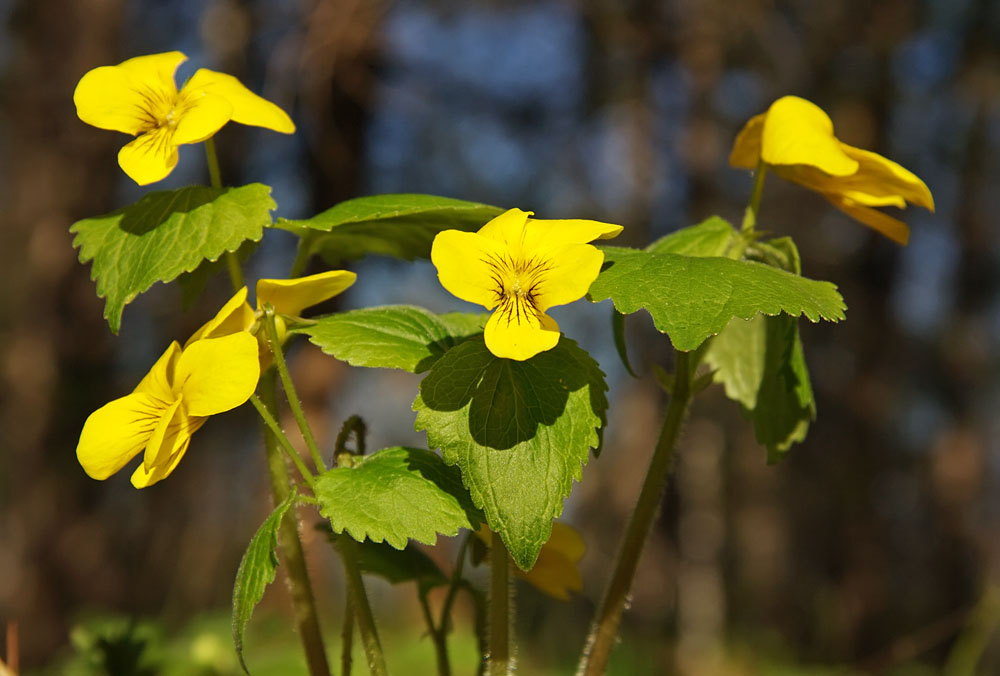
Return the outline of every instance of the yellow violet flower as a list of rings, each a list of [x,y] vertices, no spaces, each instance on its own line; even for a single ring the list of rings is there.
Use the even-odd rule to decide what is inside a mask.
[[[135,488],[144,488],[166,478],[183,458],[194,432],[199,429],[208,417],[238,407],[248,400],[256,387],[260,373],[257,342],[250,334],[239,333],[230,336],[196,341],[183,349],[174,341],[132,393],[108,403],[90,415],[84,425],[77,449],[78,460],[88,475],[99,480],[108,478],[144,450],[143,461],[130,478]]]
[[[275,322],[280,341],[284,342],[287,330],[287,320],[296,320],[303,310],[335,296],[350,287],[356,279],[356,274],[350,271],[334,270],[295,279],[259,279],[256,286],[257,310],[253,309],[246,300],[248,292],[246,286],[239,290],[223,307],[214,318],[198,329],[189,340],[188,344],[201,339],[223,336],[245,331],[257,333],[257,324],[262,318],[265,304],[271,304],[275,313]],[[266,345],[266,336],[262,342]]]
[[[820,193],[835,206],[853,218],[901,244],[907,244],[910,229],[904,223],[872,207],[889,206],[904,208],[908,202],[934,211],[933,197],[922,180],[900,165],[880,155],[845,144],[834,136],[832,122],[823,110],[807,100],[793,96],[785,96],[774,102],[766,112],[751,118],[738,135],[730,155],[730,165],[741,168],[757,169],[761,161],[780,176]]]
[[[487,322],[484,335],[486,346],[495,356],[522,361],[557,346],[560,334],[558,324],[545,313],[549,308],[574,301],[586,294],[599,272],[604,258],[604,254],[588,242],[614,237],[622,231],[622,226],[587,220],[544,220],[529,218],[533,213],[514,208],[489,221],[477,233],[449,230],[441,231],[432,242],[431,260],[437,269],[440,282],[452,295],[495,311]]]
[[[559,522],[554,522],[549,540],[542,547],[534,566],[527,572],[513,566],[514,575],[526,581],[544,593],[559,600],[568,601],[571,592],[580,592],[583,587],[583,580],[578,565],[586,550],[582,537],[577,530],[566,524]],[[483,524],[475,534],[488,546],[490,542],[490,530]]]
[[[99,128],[123,132],[137,137],[121,149],[118,155],[119,164],[126,174],[140,185],[154,183],[166,177],[178,163],[178,145],[198,143],[210,138],[230,120],[243,124],[264,127],[286,134],[294,132],[296,126],[281,108],[251,92],[233,76],[206,69],[199,69],[178,92],[174,78],[176,68],[188,58],[179,50],[129,59],[115,66],[103,66],[90,71],[81,78],[74,93],[74,101],[80,120]]]

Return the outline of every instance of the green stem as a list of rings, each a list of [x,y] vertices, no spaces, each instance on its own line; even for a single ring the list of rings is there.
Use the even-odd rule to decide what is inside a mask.
[[[756,226],[764,183],[769,165],[760,160],[756,171],[754,184],[750,200],[746,209],[741,230],[744,235],[753,235]]]
[[[297,520],[293,509],[288,511],[280,524],[279,539],[286,564],[283,568],[290,594],[296,627],[303,645],[310,676],[329,676],[330,672],[324,647],[316,608],[304,555],[298,531]],[[273,497],[276,505],[282,503],[290,493],[290,482],[285,462],[278,449],[279,439],[284,435],[277,436],[273,433],[276,427],[269,425],[265,433],[265,447]],[[264,420],[274,422],[273,412],[277,410],[276,384],[273,372],[262,375],[260,386],[262,401],[255,394],[252,398],[256,405],[260,404],[267,416]]]
[[[457,556],[446,597],[443,604],[439,623],[442,633],[446,634],[450,630],[451,622],[450,617],[452,609],[462,578],[466,555],[471,539],[476,536],[470,532],[465,537],[460,546]]]
[[[972,676],[976,673],[978,665],[1000,623],[1000,586],[989,584],[973,610],[964,629],[954,643],[943,672],[947,676]]]
[[[314,484],[314,477],[305,465],[301,458],[281,429],[272,411],[277,409],[276,405],[270,406],[264,403],[258,395],[254,394],[249,399],[262,418],[270,433],[267,438],[275,441],[293,462],[304,480],[311,489]],[[262,376],[262,389],[264,384],[264,380]],[[271,379],[273,383],[273,373]]]
[[[293,262],[288,278],[296,278],[301,277],[306,270],[308,262],[311,256],[311,247],[313,239],[313,233],[310,231],[301,235],[298,243],[296,257]]]
[[[273,308],[269,304],[265,304],[264,313],[269,345],[273,355],[276,367],[284,389],[290,408],[318,472],[325,472],[327,468],[320,453],[314,436],[309,425],[289,372],[282,350],[276,327]]]
[[[511,634],[511,590],[509,571],[509,554],[499,534],[492,533],[490,549],[490,584],[488,640],[487,673],[491,676],[506,676],[511,673],[512,665]]]
[[[370,672],[374,676],[387,676],[387,670],[374,619],[361,576],[358,560],[357,542],[349,535],[344,533],[337,542],[343,563],[350,595],[353,600],[356,618]]]
[[[341,634],[341,676],[350,676],[353,662],[352,656],[354,625],[354,617],[355,617],[353,600],[348,589],[346,596],[343,623]]]
[[[439,627],[435,625],[426,592],[421,588],[418,592],[418,596],[425,622],[428,628],[428,632],[434,644],[439,676],[451,676],[451,672],[450,663],[447,650],[446,633],[444,626]]]
[[[639,560],[659,507],[671,466],[677,439],[691,399],[691,361],[687,353],[677,351],[676,368],[671,395],[662,429],[642,488],[618,554],[614,570],[597,613],[585,646],[578,672],[579,676],[599,676],[604,674],[617,639],[621,619],[625,608],[629,601],[629,595]]]
[[[212,136],[204,142],[211,187],[218,190],[222,190],[221,174],[214,140]],[[235,252],[227,251],[224,256],[234,292],[240,290],[245,284],[239,259]]]

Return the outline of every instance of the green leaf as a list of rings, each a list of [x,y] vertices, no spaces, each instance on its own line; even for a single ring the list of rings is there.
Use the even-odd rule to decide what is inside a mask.
[[[792,445],[805,439],[811,421],[815,419],[816,409],[798,330],[797,320],[786,315],[772,317],[758,316],[748,321],[737,318],[732,319],[722,332],[713,339],[705,355],[705,362],[715,369],[713,379],[724,386],[727,397],[739,403],[745,416],[754,424],[756,440],[768,449],[768,462],[777,462]]]
[[[181,294],[181,305],[183,309],[188,310],[203,292],[210,280],[217,275],[226,271],[227,265],[224,260],[220,259],[215,261],[203,261],[194,271],[181,274],[176,281]],[[247,241],[237,250],[236,255],[241,263],[245,263],[258,246],[260,242]]]
[[[712,216],[701,223],[678,230],[659,239],[648,246],[646,250],[653,253],[671,253],[689,256],[706,257],[724,257],[738,236],[737,231],[725,220],[717,216]]]
[[[341,203],[309,219],[301,220],[279,219],[276,226],[293,232],[305,238],[309,255],[320,255],[328,265],[336,266],[346,261],[359,259],[368,254],[379,254],[410,260],[429,257],[432,240],[437,233],[445,229],[476,230],[504,210],[498,207],[437,196],[417,194],[390,194],[356,198]]]
[[[614,342],[617,352],[622,363],[628,374],[634,377],[638,377],[631,365],[628,358],[627,345],[625,330],[625,316],[612,307],[612,326]]]
[[[101,216],[77,221],[69,230],[76,235],[73,246],[80,248],[79,258],[82,263],[93,261],[91,276],[97,283],[97,296],[106,298],[104,315],[113,333],[118,333],[124,306],[157,281],[170,282],[183,273],[195,271],[204,260],[215,261],[226,252],[235,251],[246,241],[260,241],[264,227],[271,224],[271,212],[276,206],[270,195],[270,187],[260,184],[251,184],[242,187],[218,189],[194,186],[172,191],[151,192],[132,205]]]
[[[403,549],[410,538],[428,544],[434,544],[438,533],[453,536],[461,528],[476,529],[482,518],[472,503],[457,471],[444,463],[438,455],[426,450],[395,446],[358,459],[353,467],[341,467],[328,470],[316,479],[314,490],[322,515],[328,519],[334,532],[345,532],[360,542],[367,537],[376,542],[384,541],[397,549]]]
[[[614,247],[601,247],[605,253],[604,268],[590,288],[589,296],[594,303],[611,297],[619,312],[629,314],[644,308],[649,312],[657,329],[668,334],[676,350],[687,351],[695,349],[707,338],[720,332],[734,316],[749,319],[758,314],[775,315],[784,312],[793,317],[804,315],[813,322],[821,320],[838,321],[844,317],[844,302],[833,283],[807,279],[763,264],[716,257],[695,257]]]
[[[276,552],[278,531],[283,517],[294,503],[297,496],[294,492],[280,504],[264,522],[252,538],[239,566],[233,592],[232,633],[237,654],[244,672],[249,673],[245,661],[243,651],[244,632],[255,607],[261,599],[268,584],[274,581],[278,560]]]
[[[417,411],[416,430],[426,430],[430,447],[440,447],[446,463],[458,465],[475,504],[483,509],[490,528],[501,535],[517,566],[528,571],[551,533],[551,521],[562,513],[564,499],[570,492],[574,479],[579,480],[591,448],[599,448],[607,407],[605,378],[595,361],[572,341],[563,336],[557,346],[524,362],[495,358],[480,340],[469,340],[451,349],[435,363],[423,381],[413,407]]]
[[[355,366],[393,368],[419,373],[425,371],[450,348],[472,336],[482,333],[488,314],[453,313],[437,315],[417,306],[396,305],[362,309],[318,317],[315,324],[305,325],[292,331],[304,334],[325,353]]]
[[[383,542],[374,542],[366,540],[357,545],[359,567],[362,573],[378,576],[393,584],[398,584],[413,581],[425,589],[448,584],[449,579],[432,559],[418,546],[410,542],[404,549],[399,550]],[[327,524],[323,524],[323,529],[335,546],[343,534],[334,534]]]

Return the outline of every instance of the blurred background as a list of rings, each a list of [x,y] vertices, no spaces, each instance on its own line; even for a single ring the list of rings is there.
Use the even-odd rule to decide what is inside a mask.
[[[1000,3],[966,0],[790,1],[669,0],[464,0],[132,0],[0,0],[0,600],[0,622],[18,621],[20,665],[28,673],[89,673],[74,658],[108,621],[162,646],[165,656],[150,673],[236,673],[225,620],[238,558],[271,507],[257,421],[248,409],[210,420],[171,479],[145,491],[133,490],[126,471],[100,484],[86,477],[74,458],[78,434],[88,413],[131,390],[171,339],[184,339],[229,297],[228,280],[220,276],[191,308],[183,309],[176,286],[157,285],[126,308],[120,336],[109,334],[88,268],[78,264],[67,228],[75,221],[126,205],[145,193],[120,172],[115,157],[126,137],[86,126],[74,116],[72,89],[86,70],[142,54],[178,49],[188,54],[179,82],[202,66],[227,71],[290,112],[299,128],[291,137],[230,124],[217,136],[225,183],[269,183],[282,217],[305,218],[349,197],[380,192],[423,192],[533,210],[542,218],[592,217],[626,225],[620,243],[638,245],[716,213],[738,223],[753,179],[726,165],[730,144],[744,122],[784,93],[804,96],[829,111],[840,139],[887,155],[924,178],[935,196],[937,214],[908,209],[911,243],[902,249],[831,209],[822,198],[771,176],[764,191],[760,226],[796,238],[807,276],[837,282],[849,306],[846,323],[801,326],[820,414],[805,443],[770,468],[735,406],[713,387],[695,403],[661,517],[643,559],[614,667],[619,674],[1000,674],[1000,642],[990,636],[1000,616],[1000,368],[1000,51]],[[591,462],[566,505],[565,520],[581,530],[588,546],[582,593],[562,604],[522,586],[518,610],[521,673],[570,674],[656,438],[663,397],[650,375],[653,364],[669,364],[670,345],[643,313],[629,319],[630,348],[641,379],[625,375],[611,346],[610,307],[580,302],[555,314],[564,330],[589,348],[608,375],[612,405],[602,458]],[[298,343],[293,368],[318,432],[328,446],[345,418],[357,412],[370,423],[369,448],[427,442],[413,431],[412,399],[420,378],[395,372],[353,369]],[[326,310],[412,302],[437,311],[473,309],[441,290],[431,265],[372,258],[356,265],[360,281]],[[411,590],[371,583],[395,673],[421,673],[434,657]],[[301,673],[283,585],[275,584],[258,610],[248,659],[264,673]],[[335,637],[343,603],[338,562],[304,510],[304,533],[326,630]],[[291,237],[270,231],[248,266],[248,277],[285,276],[295,251]],[[185,145],[178,169],[156,189],[208,182],[201,148]],[[456,661],[472,670],[474,646],[466,632],[455,644]],[[430,554],[448,566],[456,543],[443,538]]]

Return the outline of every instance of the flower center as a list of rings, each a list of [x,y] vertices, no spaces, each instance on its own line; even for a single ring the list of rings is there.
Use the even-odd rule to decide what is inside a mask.
[[[547,267],[541,261],[533,259],[515,259],[509,256],[501,257],[491,256],[486,262],[491,267],[498,307],[497,311],[507,318],[508,324],[513,323],[537,322],[539,287],[544,278]]]
[[[141,114],[143,118],[143,131],[150,131],[155,129],[166,128],[172,131],[177,127],[182,111],[178,109],[180,102],[178,93],[147,86],[141,92],[143,101]]]

